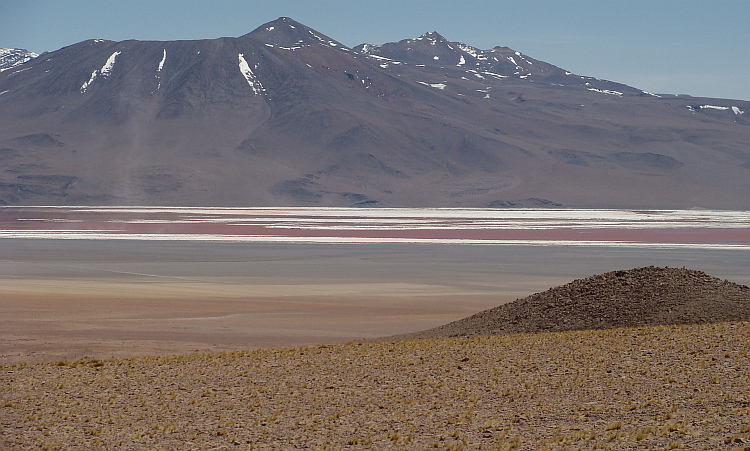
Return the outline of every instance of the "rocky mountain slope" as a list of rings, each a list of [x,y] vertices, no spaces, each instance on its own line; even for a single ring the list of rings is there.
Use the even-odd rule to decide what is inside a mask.
[[[409,338],[430,338],[576,330],[606,329],[652,325],[694,324],[750,320],[750,288],[713,277],[702,272],[683,268],[663,268],[651,266],[607,273],[577,280],[477,314],[437,328],[407,336]]]
[[[48,53],[0,74],[0,204],[27,204],[439,206],[485,207],[559,205],[569,207],[750,208],[750,120],[750,102],[656,95],[617,83],[571,73],[503,46],[484,51],[429,32],[417,38],[380,45],[365,44],[352,48],[288,18],[278,18],[241,37],[175,42],[89,40]]]

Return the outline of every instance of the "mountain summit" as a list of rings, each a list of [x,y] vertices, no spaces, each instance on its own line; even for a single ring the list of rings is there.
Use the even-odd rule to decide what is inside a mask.
[[[346,46],[288,17],[280,17],[277,20],[264,24],[245,36],[255,39],[271,46],[291,48],[299,48],[303,46],[320,45],[340,48],[338,49],[349,50]]]
[[[36,204],[413,206],[493,207],[538,206],[649,208],[750,208],[750,124],[747,117],[750,102],[652,94],[622,84],[573,73],[505,47],[483,50],[447,39],[435,32],[393,43],[350,47],[284,16],[240,37],[170,42],[87,40],[23,62],[0,72],[0,204]]]

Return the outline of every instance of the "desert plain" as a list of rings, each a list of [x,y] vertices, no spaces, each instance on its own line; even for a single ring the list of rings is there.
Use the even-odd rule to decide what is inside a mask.
[[[63,240],[2,240],[2,286],[0,290],[0,364],[189,353],[337,343],[399,334],[431,328],[575,279],[602,272],[648,264],[692,267],[742,284],[749,284],[747,251],[610,249],[562,247],[371,244],[348,245],[166,242]]]
[[[395,342],[366,342],[362,340],[425,330],[591,274],[646,265],[687,267],[750,286],[750,252],[741,246],[565,245],[487,245],[450,242],[352,242],[348,243],[178,240],[6,238],[0,240],[0,356],[3,406],[0,444],[9,449],[567,449],[742,449],[750,440],[748,323],[643,328]]]
[[[613,270],[649,265],[687,267],[742,284],[750,284],[750,227],[745,212],[689,211],[406,209],[227,209],[90,207],[2,207],[0,217],[0,364],[171,354],[337,343],[413,332],[444,324],[578,278]]]

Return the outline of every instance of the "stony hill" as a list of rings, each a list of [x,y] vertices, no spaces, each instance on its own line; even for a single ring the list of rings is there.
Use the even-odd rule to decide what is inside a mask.
[[[560,331],[605,329],[659,325],[694,324],[750,320],[750,287],[712,277],[704,272],[680,268],[663,268],[650,266],[628,270],[616,271],[577,280],[512,302],[439,327],[399,338],[431,338]]]

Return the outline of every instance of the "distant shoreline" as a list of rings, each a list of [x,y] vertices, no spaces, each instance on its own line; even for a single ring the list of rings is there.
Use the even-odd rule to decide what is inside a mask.
[[[707,210],[662,210],[488,209],[422,208],[376,209],[342,208],[274,208],[110,207],[2,207],[0,211],[0,239],[56,239],[243,242],[348,244],[385,243],[495,245],[584,246],[731,249],[750,249],[750,212]]]

